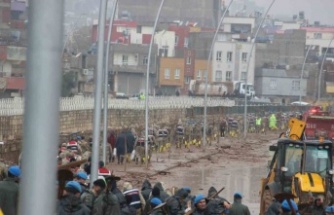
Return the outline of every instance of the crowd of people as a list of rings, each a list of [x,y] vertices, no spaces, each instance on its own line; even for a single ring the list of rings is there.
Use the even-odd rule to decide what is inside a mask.
[[[164,189],[162,182],[158,182],[153,185],[150,181],[146,180],[143,183],[141,188],[134,188],[130,182],[124,182],[121,187],[117,185],[120,178],[112,175],[112,171],[105,167],[102,161],[100,164],[98,179],[94,181],[91,187],[89,183],[89,176],[86,171],[88,170],[90,165],[86,165],[83,169],[76,172],[73,179],[66,182],[65,186],[62,190],[62,194],[58,201],[56,212],[53,214],[64,215],[168,215],[221,215],[225,214],[236,215],[251,215],[250,211],[248,207],[242,203],[243,195],[238,192],[234,194],[232,203],[219,195],[223,189],[218,191],[213,186],[209,189],[207,195],[201,194],[193,195],[192,188],[187,186],[180,188]],[[7,178],[0,182],[0,214],[11,215],[16,215],[18,210],[19,181],[21,174],[20,166],[10,166],[7,172]],[[299,213],[297,205],[293,200],[285,200],[281,203],[277,201],[273,201],[266,213],[267,215],[308,214],[316,215],[325,214],[334,214],[334,206],[324,207],[321,198],[317,198],[312,206],[304,209]]]

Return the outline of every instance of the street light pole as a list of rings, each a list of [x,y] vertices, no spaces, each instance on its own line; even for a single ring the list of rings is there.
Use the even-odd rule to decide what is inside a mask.
[[[204,104],[204,117],[203,134],[203,138],[202,142],[204,147],[206,144],[206,140],[207,122],[207,108],[208,86],[208,82],[209,72],[212,55],[214,45],[216,41],[217,36],[224,19],[226,15],[234,0],[231,0],[228,6],[225,10],[220,20],[215,32],[211,45],[207,63],[207,69],[205,77],[205,85]]]
[[[318,84],[317,100],[319,102],[321,95],[321,82],[323,70],[324,62],[325,62],[328,51],[328,50],[330,47],[334,39],[334,36],[330,41],[323,56],[323,57],[319,73]]]
[[[100,135],[101,121],[101,114],[102,92],[103,66],[104,60],[104,43],[105,21],[107,4],[107,0],[100,0],[99,18],[98,25],[98,45],[97,62],[97,66],[95,78],[95,82],[94,115],[93,140],[92,151],[91,173],[90,175],[91,187],[96,179],[97,179],[98,175],[99,150]]]
[[[114,0],[113,3],[112,11],[109,22],[108,36],[107,40],[106,51],[105,64],[104,83],[104,100],[103,119],[104,117],[103,124],[103,160],[105,164],[106,162],[106,148],[107,144],[108,126],[108,93],[109,65],[109,57],[111,37],[113,23],[117,6],[118,0]]]
[[[27,66],[27,74],[26,78],[27,84],[25,102],[23,151],[22,158],[22,173],[18,203],[20,215],[29,214],[41,215],[44,214],[50,214],[56,210],[56,181],[57,167],[56,160],[59,136],[59,106],[61,86],[63,34],[63,20],[64,14],[63,7],[64,5],[62,0],[31,0],[29,3],[28,43]],[[44,175],[38,179],[35,177],[42,174]]]
[[[301,105],[302,91],[302,80],[304,75],[304,71],[306,63],[310,50],[312,46],[310,45],[307,50],[304,60],[302,67],[301,75],[300,77],[299,90],[300,94],[299,95],[299,105]]]
[[[149,47],[148,58],[147,68],[146,75],[146,80],[145,99],[145,159],[146,169],[148,166],[148,127],[149,115],[148,111],[149,99],[149,92],[148,94],[149,88],[149,73],[150,69],[151,57],[154,39],[155,33],[162,8],[164,4],[165,0],[161,0],[161,1],[156,17],[153,29],[150,43]]]
[[[276,0],[273,0],[267,9],[265,14],[261,21],[259,26],[258,27],[254,37],[249,55],[247,62],[246,73],[245,89],[245,93],[244,114],[244,138],[246,138],[247,134],[247,96],[248,88],[247,90],[248,79],[248,75],[250,64],[251,59],[253,54],[253,51],[255,47],[257,37],[260,30],[269,12]]]

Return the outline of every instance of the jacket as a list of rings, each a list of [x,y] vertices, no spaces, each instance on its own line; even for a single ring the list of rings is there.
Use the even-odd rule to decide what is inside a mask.
[[[273,202],[269,207],[267,211],[266,210],[265,215],[279,215],[281,211],[281,204],[278,202]]]
[[[119,204],[117,198],[113,193],[109,192],[107,193],[103,192],[97,196],[94,201],[92,215],[120,215],[121,213]]]
[[[160,198],[162,202],[166,202],[166,200],[170,197],[164,190],[161,183],[159,182],[157,183],[153,186],[159,188],[160,192]]]
[[[19,188],[19,184],[12,178],[6,178],[5,180],[0,182],[0,207],[5,215],[16,215],[18,211],[18,206]]]
[[[90,210],[93,208],[94,194],[88,189],[82,186],[82,191],[80,199],[82,203],[86,205]]]
[[[125,144],[127,140],[126,139],[126,135],[125,133],[121,133],[117,138],[116,143],[116,151],[117,155],[124,155],[125,153]]]
[[[167,201],[167,206],[169,214],[170,215],[183,215],[186,208],[186,207],[185,203],[181,201],[181,199],[185,199],[187,197],[188,193],[188,192],[183,189],[179,189],[175,195],[176,196],[170,197]]]
[[[145,182],[144,180],[142,187],[141,192],[142,195],[146,202],[149,198],[150,194],[152,190],[152,186],[150,182],[146,179],[145,178]]]
[[[134,150],[135,138],[131,131],[130,131],[126,133],[126,137],[127,141],[126,140],[127,144],[127,153],[130,153]]]
[[[85,205],[81,202],[80,198],[77,197],[73,195],[68,195],[59,200],[58,207],[58,215],[90,215],[90,209]]]
[[[230,215],[250,215],[250,212],[247,206],[243,205],[241,202],[235,201],[232,205],[232,206],[229,211],[230,211]]]

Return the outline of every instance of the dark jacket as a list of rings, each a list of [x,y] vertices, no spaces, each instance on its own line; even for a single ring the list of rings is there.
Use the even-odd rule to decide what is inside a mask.
[[[170,197],[167,201],[167,206],[169,214],[170,215],[183,215],[186,208],[186,202],[181,202],[181,200],[186,198],[188,194],[188,192],[183,189],[179,189],[176,194],[172,197]]]
[[[281,204],[278,202],[273,202],[269,207],[267,211],[266,210],[265,215],[279,215],[281,210]]]
[[[126,201],[125,197],[121,191],[117,188],[117,182],[114,180],[112,180],[111,183],[111,191],[117,198],[121,208],[126,205]]]
[[[131,206],[127,205],[125,205],[121,210],[121,214],[124,215],[136,215],[137,213],[137,209]]]
[[[130,131],[126,133],[127,145],[127,153],[130,153],[134,150],[135,138],[131,131]]]
[[[15,179],[11,178],[6,178],[5,180],[0,182],[0,207],[5,215],[16,215],[18,211],[18,203],[19,191],[19,187],[18,183],[16,183]]]
[[[79,200],[81,199],[73,195],[68,195],[59,200],[58,207],[58,215],[90,215],[90,209]]]
[[[121,213],[119,204],[117,198],[113,193],[109,192],[107,193],[103,192],[95,198],[93,208],[92,215],[120,215]]]
[[[229,202],[224,198],[217,196],[219,195],[215,196],[216,195],[218,191],[213,187],[210,187],[208,191],[208,195],[207,198],[210,199],[210,200],[207,205],[209,206],[207,207],[210,214],[214,215],[217,214],[222,214],[225,210],[224,206],[224,202]]]
[[[230,215],[250,215],[250,212],[247,206],[243,205],[241,202],[237,201],[235,201],[232,205],[232,206],[229,211],[230,211]]]
[[[107,140],[107,141],[113,149],[114,147],[115,149],[116,140],[116,136],[114,132],[115,131],[111,131]]]
[[[142,186],[141,193],[143,197],[145,200],[146,201],[148,200],[152,190],[152,186],[150,182],[146,179],[144,180],[146,181],[144,181]]]
[[[316,205],[316,201],[317,201],[316,199],[312,208],[312,215],[324,215],[325,213],[325,211],[322,205],[318,206]]]
[[[90,210],[93,208],[94,195],[89,189],[86,185],[80,184],[82,189],[81,197],[80,198],[81,202],[87,206]]]
[[[125,144],[127,140],[126,139],[126,135],[125,133],[121,133],[117,138],[116,143],[116,151],[117,155],[124,155],[125,153]]]
[[[166,200],[170,197],[164,190],[161,183],[159,182],[157,183],[153,186],[159,188],[160,192],[160,199],[162,202],[166,202]]]
[[[201,210],[197,208],[195,208],[195,209],[192,213],[192,215],[213,215],[213,214],[209,212],[208,208],[204,209],[206,210]]]

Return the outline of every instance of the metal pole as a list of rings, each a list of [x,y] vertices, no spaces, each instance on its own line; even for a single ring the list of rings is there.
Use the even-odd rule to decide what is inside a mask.
[[[56,211],[56,180],[57,166],[56,162],[59,134],[59,112],[62,66],[63,26],[64,5],[62,0],[30,0],[29,5],[28,42],[27,67],[28,72],[26,77],[27,83],[25,102],[23,156],[22,168],[23,172],[20,186],[19,199],[19,215],[32,214],[40,215]],[[46,173],[40,179],[35,178],[42,173]],[[44,194],[48,195],[47,199]]]
[[[106,53],[105,64],[104,83],[104,106],[103,119],[104,117],[103,123],[104,121],[103,128],[103,160],[105,164],[106,162],[106,148],[107,144],[108,126],[108,116],[107,118],[108,112],[108,83],[109,75],[108,77],[109,71],[109,55],[110,49],[111,35],[114,18],[118,0],[114,0],[113,3],[112,11],[111,16],[109,22],[108,36],[107,40]]]
[[[208,88],[208,77],[212,55],[214,45],[216,41],[216,38],[220,29],[221,26],[226,15],[234,0],[231,0],[228,6],[225,10],[220,20],[215,32],[211,45],[207,63],[207,69],[205,79],[205,85],[204,104],[204,117],[203,134],[203,138],[202,142],[204,147],[206,144],[206,140],[207,122],[207,106]]]
[[[325,62],[328,51],[328,50],[330,47],[334,39],[334,36],[330,41],[327,47],[323,57],[319,73],[318,84],[317,100],[318,101],[320,100],[321,94],[321,86],[322,80],[321,82],[322,77],[324,62]]]
[[[161,3],[159,8],[157,14],[154,25],[151,38],[149,49],[148,58],[147,68],[146,75],[146,80],[145,99],[145,163],[147,168],[148,166],[148,127],[149,115],[148,110],[149,100],[148,96],[149,96],[148,90],[149,92],[149,74],[151,59],[152,50],[154,39],[156,29],[157,25],[160,15],[162,8],[164,4],[165,0],[161,0]]]
[[[248,75],[250,64],[251,59],[253,54],[253,51],[255,47],[256,41],[256,39],[261,28],[269,12],[276,0],[273,0],[267,9],[265,14],[261,21],[259,26],[258,27],[253,40],[247,63],[246,72],[245,90],[245,94],[244,113],[244,138],[246,138],[247,134],[247,96],[248,88],[247,90],[248,79]]]
[[[300,94],[299,95],[299,105],[301,105],[302,91],[302,81],[304,74],[305,65],[307,60],[308,55],[312,46],[310,45],[307,50],[306,55],[304,59],[303,66],[302,64],[302,69],[300,78],[299,89]]]
[[[92,152],[91,173],[90,177],[91,181],[91,187],[96,179],[97,179],[98,175],[99,150],[100,135],[101,117],[101,113],[102,91],[102,87],[104,55],[104,43],[105,21],[105,17],[107,5],[107,0],[100,0],[99,18],[98,27],[98,43],[97,64],[97,68],[95,78],[95,88],[94,111],[94,117],[93,140]]]

